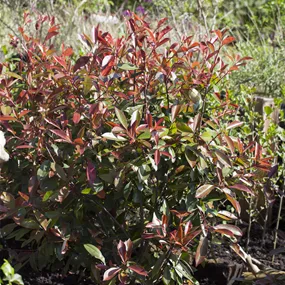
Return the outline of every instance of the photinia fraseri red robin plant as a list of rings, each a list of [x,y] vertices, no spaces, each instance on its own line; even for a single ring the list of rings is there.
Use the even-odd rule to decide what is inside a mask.
[[[133,244],[132,242],[129,238],[126,242],[122,242],[122,241],[119,242],[117,247],[118,253],[121,259],[122,263],[121,267],[112,267],[107,270],[104,272],[103,281],[107,281],[111,280],[116,276],[118,276],[119,281],[122,282],[119,284],[129,284],[130,279],[129,275],[127,271],[135,272],[136,273],[141,276],[147,276],[148,274],[143,268],[132,262],[130,260],[132,254]]]
[[[2,230],[4,237],[22,241],[22,247],[29,245],[33,252],[25,257],[34,269],[42,269],[48,266],[54,269],[61,268],[66,272],[84,267],[89,268],[96,283],[115,284],[117,275],[121,284],[139,282],[146,284],[161,284],[162,280],[170,280],[168,284],[195,283],[191,260],[194,255],[198,266],[206,257],[211,236],[222,236],[235,244],[242,233],[232,222],[237,220],[242,209],[239,203],[239,191],[253,196],[252,185],[270,168],[270,159],[265,157],[260,147],[252,142],[246,143],[232,134],[232,130],[240,127],[242,122],[233,120],[237,105],[232,103],[229,93],[220,85],[227,75],[241,66],[249,59],[230,54],[226,47],[236,39],[227,35],[227,31],[214,30],[211,37],[198,43],[190,35],[173,44],[167,35],[171,29],[162,18],[154,28],[144,19],[132,14],[126,21],[126,36],[117,39],[95,27],[89,36],[85,34],[79,35],[90,52],[78,57],[70,47],[63,46],[58,50],[50,43],[60,30],[53,18],[40,16],[34,23],[26,14],[24,26],[19,29],[22,37],[16,41],[22,60],[16,63],[6,62],[1,65],[0,99],[1,105],[0,123],[5,132],[10,159],[2,168],[1,219],[8,218],[12,219]],[[47,31],[45,36],[30,32],[35,24],[35,30]],[[115,241],[119,241],[117,254]],[[212,96],[218,103],[212,104]]]

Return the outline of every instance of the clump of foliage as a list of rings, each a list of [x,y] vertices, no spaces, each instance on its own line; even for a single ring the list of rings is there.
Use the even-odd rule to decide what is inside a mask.
[[[4,260],[4,262],[0,268],[3,274],[0,274],[0,284],[4,284],[11,285],[15,284],[20,285],[24,285],[22,278],[19,274],[15,273],[15,270],[7,260]]]
[[[193,264],[198,265],[204,261],[211,241],[221,238],[238,248],[237,242],[243,232],[231,222],[237,220],[242,210],[239,201],[241,191],[252,196],[255,180],[265,175],[270,165],[270,160],[257,143],[243,141],[232,133],[244,123],[233,119],[238,105],[232,103],[229,93],[221,88],[220,84],[228,74],[242,66],[250,58],[224,53],[235,39],[224,31],[214,30],[211,37],[197,43],[190,35],[172,43],[167,35],[171,29],[162,18],[153,30],[145,19],[130,13],[126,20],[126,37],[115,38],[96,27],[92,29],[91,36],[80,35],[89,50],[88,54],[76,56],[71,48],[62,44],[59,52],[50,42],[60,30],[53,17],[40,16],[35,23],[36,31],[47,25],[45,37],[29,32],[33,24],[26,13],[24,26],[19,29],[21,39],[13,38],[13,45],[19,48],[21,60],[1,64],[0,100],[1,108],[0,123],[5,132],[10,159],[2,168],[1,193],[1,219],[10,219],[8,224],[0,230],[3,237],[19,241],[24,248],[29,247],[31,254],[16,256],[23,263],[28,262],[36,270],[61,268],[65,272],[89,268],[95,281],[101,284],[115,284],[118,277],[122,285],[140,283],[147,284],[183,284],[187,280],[193,284]]]

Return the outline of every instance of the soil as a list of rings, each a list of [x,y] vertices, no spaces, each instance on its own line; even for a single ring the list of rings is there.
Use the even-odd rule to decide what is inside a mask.
[[[228,282],[227,278],[232,268],[233,269],[238,265],[243,267],[243,271],[250,271],[246,267],[242,265],[242,259],[227,246],[223,242],[223,245],[213,245],[208,255],[208,262],[204,268],[201,264],[197,269],[195,276],[200,283],[200,285],[227,285]],[[262,244],[262,229],[257,225],[253,225],[251,233],[251,237],[248,248],[246,252],[266,266],[275,270],[281,271],[285,271],[285,252],[275,255],[274,263],[272,263],[272,256],[270,252],[273,248],[273,244],[274,236],[272,232],[266,234],[264,244]],[[280,232],[279,238],[277,244],[277,248],[281,247],[285,247],[285,232]],[[245,238],[238,243],[245,249]],[[237,281],[232,284],[242,284]],[[285,280],[280,284],[285,284]],[[269,285],[274,283],[265,283]],[[241,271],[239,275],[241,275]]]
[[[85,278],[87,279],[81,279],[81,281],[77,275],[71,275],[64,277],[59,273],[36,272],[30,271],[26,271],[25,269],[25,272],[19,272],[22,276],[25,285],[93,285],[94,283],[91,279]]]
[[[228,285],[228,275],[238,266],[243,266],[243,271],[248,271],[242,264],[242,259],[235,254],[223,241],[222,245],[211,245],[211,248],[208,253],[207,263],[204,267],[200,265],[195,273],[195,277],[200,283],[200,285]],[[274,236],[271,232],[266,235],[264,244],[261,243],[262,231],[259,227],[254,225],[251,234],[251,238],[247,252],[253,257],[268,267],[270,267],[276,270],[285,270],[285,253],[283,253],[276,255],[274,263],[271,262],[272,257],[269,253],[273,248],[273,242]],[[19,272],[22,276],[25,285],[90,285],[95,284],[90,278],[80,278],[79,275],[74,274],[64,277],[61,273],[41,272],[35,272],[29,268],[24,268]],[[285,233],[280,231],[279,241],[276,247],[285,247]],[[245,250],[245,237],[239,243]],[[5,257],[2,250],[0,257]],[[236,282],[231,284],[237,285],[242,283]],[[285,279],[283,283],[277,283],[285,285]],[[274,283],[266,283],[270,285]]]

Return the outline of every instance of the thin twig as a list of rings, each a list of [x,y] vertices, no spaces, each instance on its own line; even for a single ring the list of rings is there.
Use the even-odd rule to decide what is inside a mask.
[[[20,37],[19,34],[16,33],[13,28],[12,28],[0,18],[0,22],[6,27],[11,30],[13,34],[17,37]]]
[[[130,238],[128,234],[125,230],[115,218],[104,206],[97,202],[93,200],[89,200],[93,203],[102,208],[107,215],[109,215],[109,216],[113,221],[123,232],[127,238]]]
[[[206,16],[204,12],[203,7],[200,0],[197,0],[198,7],[199,9],[200,17],[203,19],[205,28],[206,30],[207,35],[209,36],[209,30],[208,28]]]
[[[274,244],[273,249],[276,249],[278,238],[278,233],[279,225],[281,218],[281,213],[283,204],[283,200],[285,193],[285,182],[284,180],[282,188],[283,187],[280,199],[279,207],[278,212],[277,221],[275,231],[274,241],[273,246]],[[272,258],[272,263],[273,263],[275,259],[275,255],[273,255]]]

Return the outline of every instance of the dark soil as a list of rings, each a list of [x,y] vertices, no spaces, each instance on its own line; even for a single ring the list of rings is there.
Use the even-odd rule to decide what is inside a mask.
[[[90,279],[81,279],[81,281],[77,275],[71,275],[64,277],[59,273],[36,272],[31,271],[24,270],[19,272],[22,276],[25,285],[87,285],[96,284]]]
[[[200,265],[197,269],[195,276],[200,283],[200,285],[227,285],[227,278],[231,271],[231,268],[235,268],[238,265],[242,266],[242,262],[241,258],[223,243],[222,245],[213,245],[208,255],[208,262],[204,267]],[[266,234],[264,244],[262,244],[262,229],[257,225],[253,225],[251,233],[251,237],[248,249],[246,252],[266,266],[276,270],[285,271],[285,253],[280,253],[275,256],[274,264],[272,262],[272,256],[270,252],[273,248],[273,243],[274,237],[273,232]],[[285,247],[285,232],[280,231],[277,247]],[[245,250],[245,234],[243,238],[239,243]],[[249,271],[244,265],[244,271]],[[233,284],[240,284],[240,282],[236,282]],[[283,284],[285,285],[285,279]]]

